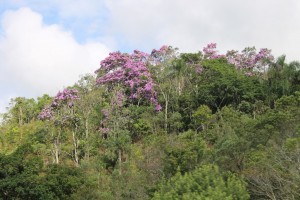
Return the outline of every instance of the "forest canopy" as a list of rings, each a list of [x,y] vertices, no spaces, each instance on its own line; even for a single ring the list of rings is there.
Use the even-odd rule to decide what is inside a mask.
[[[195,53],[179,53],[177,49],[166,45],[147,53],[137,50],[131,53],[113,52],[100,62],[100,67],[92,74],[83,75],[75,84],[60,91],[53,97],[46,94],[35,99],[22,97],[12,99],[6,113],[2,113],[2,121],[0,125],[0,199],[217,199],[300,199],[300,68],[299,61],[286,62],[285,55],[275,58],[269,49],[263,48],[258,50],[254,47],[248,47],[241,51],[230,50],[220,55],[214,42]]]

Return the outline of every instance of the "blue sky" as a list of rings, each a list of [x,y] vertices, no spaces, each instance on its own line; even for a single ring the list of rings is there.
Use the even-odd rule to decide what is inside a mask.
[[[254,46],[258,48],[271,48],[275,56],[286,54],[288,60],[300,60],[300,0],[253,0],[249,1],[233,0],[81,0],[0,0],[0,113],[4,111],[10,99],[19,96],[34,98],[45,93],[53,95],[59,90],[76,82],[82,74],[91,73],[99,67],[99,63],[109,52],[118,50],[128,52],[137,49],[148,52],[165,44],[177,47],[183,52],[196,52],[202,49],[207,43],[216,42],[221,53],[231,49],[240,50],[248,46]]]

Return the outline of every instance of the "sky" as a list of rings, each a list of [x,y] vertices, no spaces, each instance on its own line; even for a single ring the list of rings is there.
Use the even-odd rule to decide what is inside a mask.
[[[92,73],[99,68],[99,62],[107,56],[111,51],[131,52],[136,49],[148,52],[163,45],[169,45],[179,48],[179,52],[197,52],[202,50],[207,43],[215,42],[221,54],[229,50],[241,50],[246,47],[267,48],[271,49],[276,58],[284,53],[289,61],[300,60],[300,0],[294,0],[172,0],[18,0],[0,0],[0,113],[5,112],[11,98],[19,97],[34,98],[47,94],[54,95],[60,90],[75,83],[84,74]]]

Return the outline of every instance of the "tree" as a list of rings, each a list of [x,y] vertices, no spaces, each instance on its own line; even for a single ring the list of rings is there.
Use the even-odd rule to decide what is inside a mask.
[[[202,163],[204,163],[208,160],[210,156],[210,152],[204,140],[192,130],[180,134],[180,135],[176,136],[170,136],[168,139],[171,141],[165,145],[164,154],[165,152],[164,165],[164,174],[168,177],[174,175],[178,170],[182,173],[188,172],[194,169]]]
[[[268,94],[268,102],[271,106],[275,106],[274,105],[275,100],[283,96],[284,95],[290,95],[294,92],[298,90],[299,90],[300,76],[300,63],[295,61],[294,61],[290,63],[286,63],[285,59],[286,57],[287,56],[283,55],[279,57],[278,57],[276,61],[273,65],[271,65],[268,71],[268,78],[266,82],[266,90]]]
[[[29,144],[24,144],[17,149],[12,155],[4,155],[0,154],[0,199],[44,199],[48,200],[57,199],[68,199],[72,194],[76,192],[79,187],[85,183],[84,179],[80,170],[72,168],[55,165],[50,165],[45,170],[41,157],[36,156],[33,147]]]
[[[193,123],[197,132],[207,129],[207,127],[211,118],[212,118],[212,112],[209,107],[205,105],[202,105],[194,112],[193,117]]]
[[[247,164],[244,171],[242,172],[248,184],[249,191],[253,199],[270,199],[274,200],[279,199],[300,199],[300,192],[299,188],[300,180],[299,158],[300,154],[299,148],[300,142],[299,138],[288,138],[283,146],[274,147],[270,148],[266,148],[262,146],[251,152],[248,157]]]
[[[204,165],[200,167],[195,169],[194,171],[183,174],[178,173],[169,180],[164,181],[160,184],[158,189],[155,193],[153,199],[186,199],[184,200],[193,199],[211,199],[215,200],[224,199],[232,200],[237,199],[249,199],[249,195],[247,192],[244,182],[233,174],[229,173],[220,172],[217,166],[213,165]]]
[[[155,84],[147,67],[148,58],[148,54],[135,50],[133,54],[123,54],[119,52],[110,53],[108,57],[101,62],[101,67],[95,72],[99,75],[96,81],[98,85],[105,84],[109,84],[111,89],[115,86],[125,86],[125,92],[127,99],[132,101],[135,104],[139,105],[143,99],[155,105],[157,111],[161,109],[161,108],[157,100],[157,94],[154,88]]]
[[[74,108],[76,113],[81,120],[79,122],[79,126],[83,133],[83,137],[81,139],[81,149],[84,153],[84,157],[87,161],[90,157],[91,153],[93,149],[92,146],[94,142],[95,136],[99,133],[96,131],[99,127],[98,121],[102,114],[100,111],[104,100],[104,98],[98,98],[103,96],[104,92],[103,88],[96,87],[96,79],[94,75],[87,74],[80,79],[74,86],[78,92],[78,96],[81,98],[76,100],[76,103]]]
[[[20,126],[29,122],[37,117],[37,108],[36,101],[33,99],[28,99],[24,97],[17,97],[13,99],[12,98],[9,105],[10,105],[8,112],[4,115],[4,120],[7,123],[15,124]]]
[[[50,126],[52,125],[58,126],[58,130],[49,128],[53,142],[53,159],[56,164],[59,164],[59,158],[61,149],[61,145],[62,133],[66,128],[70,128],[72,133],[73,155],[73,159],[77,167],[79,164],[79,154],[78,150],[79,140],[78,135],[79,127],[79,119],[74,111],[74,102],[79,99],[78,91],[74,89],[64,89],[62,92],[58,92],[51,104],[46,106],[39,115],[39,119],[44,120],[50,122]]]

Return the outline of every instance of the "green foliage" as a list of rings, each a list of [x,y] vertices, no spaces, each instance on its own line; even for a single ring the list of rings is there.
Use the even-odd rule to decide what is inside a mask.
[[[275,100],[283,96],[284,95],[290,95],[294,93],[295,91],[299,91],[300,75],[300,63],[295,61],[294,61],[290,63],[285,63],[285,55],[281,56],[280,56],[270,69],[268,71],[268,80],[266,84],[267,89],[266,90],[268,94],[268,100],[272,108]]]
[[[243,174],[245,178],[249,184],[249,190],[252,199],[300,199],[300,193],[299,186],[300,182],[299,169],[299,162],[298,158],[300,154],[299,149],[299,138],[292,138],[287,140],[285,146],[282,148],[268,148],[261,146],[249,154]]]
[[[192,116],[193,118],[193,122],[194,126],[197,131],[200,129],[200,130],[204,130],[208,128],[209,123],[212,118],[212,112],[209,107],[205,105],[201,105],[194,113]]]
[[[300,67],[299,62],[286,63],[284,56],[279,57],[275,63],[269,62],[265,69],[238,69],[222,56],[210,57],[199,52],[177,54],[176,49],[168,48],[153,52],[153,60],[149,60],[143,67],[148,68],[153,84],[143,88],[125,86],[119,82],[105,85],[96,85],[96,77],[88,74],[83,76],[72,88],[77,90],[79,98],[72,105],[62,104],[55,112],[55,119],[42,121],[37,117],[43,108],[51,103],[53,98],[46,94],[36,99],[30,99],[19,97],[12,99],[9,107],[0,124],[0,199],[171,199],[300,199],[299,157],[300,153]],[[147,101],[152,95],[158,98],[156,107]],[[129,98],[129,94],[140,93],[144,98]],[[155,93],[147,94],[146,89],[152,88]],[[141,77],[142,82],[147,80]]]
[[[172,177],[168,180],[162,182],[159,187],[157,192],[155,194],[153,199],[210,199],[214,200],[225,199],[231,200],[236,199],[249,199],[249,195],[247,192],[244,182],[234,175],[230,173],[224,173],[220,172],[217,166],[213,165],[204,165],[192,171],[184,174],[178,173]]]
[[[52,165],[44,172],[47,174],[43,179],[44,185],[49,191],[49,193],[51,193],[55,195],[55,199],[68,199],[72,194],[76,192],[79,187],[85,183],[83,175],[79,169],[61,166],[56,165]]]
[[[80,170],[67,167],[59,166],[50,166],[45,170],[41,158],[35,155],[34,150],[31,145],[27,144],[20,147],[11,155],[4,155],[0,154],[0,199],[68,199],[72,193],[75,193],[77,188],[84,183],[83,175],[78,171]]]
[[[205,143],[201,137],[191,130],[186,132],[182,133],[178,136],[169,138],[170,142],[166,145],[165,154],[166,154],[165,161],[165,165],[164,170],[166,175],[169,176],[175,174],[178,170],[182,173],[187,172],[192,170],[196,167],[201,163],[205,162],[209,156],[209,152]]]

